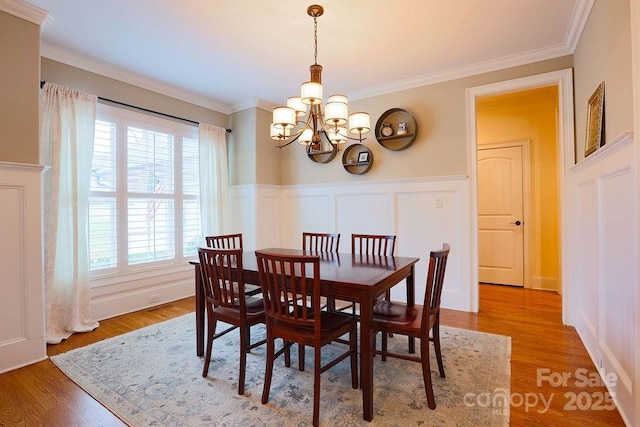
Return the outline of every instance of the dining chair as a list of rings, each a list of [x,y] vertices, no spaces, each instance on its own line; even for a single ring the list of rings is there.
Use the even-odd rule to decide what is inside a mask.
[[[302,249],[312,251],[318,253],[339,253],[340,233],[325,233],[303,232],[302,235]],[[326,298],[326,303],[322,306],[334,310],[336,306],[336,300],[333,298]]]
[[[244,394],[246,365],[246,354],[252,349],[265,343],[267,339],[251,344],[250,327],[265,322],[264,305],[262,299],[246,295],[243,276],[242,249],[215,249],[202,247],[198,249],[200,264],[200,269],[206,303],[207,321],[207,333],[206,352],[202,376],[207,377],[209,368],[214,340],[238,328],[240,335],[240,362],[238,389],[238,395]],[[231,326],[216,334],[217,321],[225,322]]]
[[[450,246],[445,242],[441,250],[431,251],[427,277],[424,304],[408,306],[406,303],[386,300],[380,302],[375,305],[372,326],[373,333],[382,332],[382,350],[374,349],[374,354],[381,354],[384,362],[388,356],[421,363],[427,401],[430,409],[435,409],[436,405],[432,386],[429,353],[429,342],[433,341],[440,377],[445,378],[440,342],[440,304],[447,261],[450,250]],[[387,333],[403,335],[420,339],[420,357],[389,351]]]
[[[256,251],[260,280],[262,288],[267,328],[267,352],[265,376],[262,400],[263,405],[268,402],[275,358],[284,353],[286,358],[290,348],[293,343],[314,348],[314,383],[313,426],[319,426],[320,375],[346,358],[350,358],[351,382],[354,389],[358,389],[357,344],[357,319],[347,314],[331,311],[322,311],[320,304],[320,255],[308,255],[302,256],[275,254],[264,251]],[[348,333],[348,349],[323,365],[321,348]],[[282,338],[286,344],[276,352],[275,345],[275,338]],[[304,364],[300,362],[299,370],[303,370]],[[310,305],[302,302],[312,300]]]

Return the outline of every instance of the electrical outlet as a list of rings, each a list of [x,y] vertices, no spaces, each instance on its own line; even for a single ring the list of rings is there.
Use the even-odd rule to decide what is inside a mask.
[[[442,197],[437,197],[435,200],[435,208],[442,208],[443,204],[443,200]]]
[[[153,304],[154,303],[158,303],[160,300],[160,298],[158,294],[154,294],[149,296],[149,303]]]

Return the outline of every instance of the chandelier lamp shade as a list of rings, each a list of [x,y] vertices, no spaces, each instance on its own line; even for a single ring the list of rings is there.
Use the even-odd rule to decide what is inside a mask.
[[[271,139],[277,142],[277,147],[282,148],[291,144],[296,141],[306,146],[308,153],[323,151],[323,145],[328,143],[330,150],[337,150],[339,145],[351,140],[364,141],[363,135],[370,131],[370,118],[368,113],[362,112],[348,113],[348,99],[345,95],[339,94],[329,96],[323,108],[323,88],[321,80],[322,66],[317,63],[317,18],[323,15],[323,7],[319,5],[310,5],[306,13],[314,19],[314,64],[310,66],[310,81],[301,84],[300,96],[289,97],[285,106],[276,107],[273,111],[273,117],[270,132]]]

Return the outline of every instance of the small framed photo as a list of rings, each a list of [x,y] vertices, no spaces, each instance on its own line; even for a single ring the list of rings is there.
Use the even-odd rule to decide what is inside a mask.
[[[604,105],[604,82],[601,82],[588,101],[586,137],[585,148],[585,157],[596,151],[599,147],[603,145],[603,127]]]
[[[358,154],[358,163],[368,163],[370,159],[368,151],[363,151]]]

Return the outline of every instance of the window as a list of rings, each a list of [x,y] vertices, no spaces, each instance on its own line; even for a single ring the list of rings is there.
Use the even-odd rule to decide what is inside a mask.
[[[89,245],[90,271],[92,275],[119,274],[162,265],[184,264],[187,259],[195,256],[201,240],[199,197],[199,170],[197,128],[172,121],[144,115],[126,110],[99,104],[96,124],[89,204]]]

